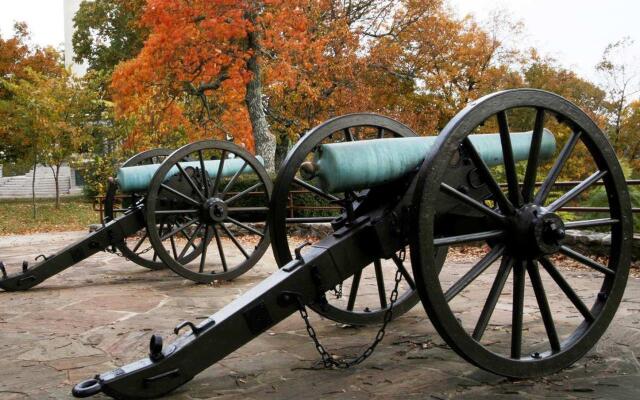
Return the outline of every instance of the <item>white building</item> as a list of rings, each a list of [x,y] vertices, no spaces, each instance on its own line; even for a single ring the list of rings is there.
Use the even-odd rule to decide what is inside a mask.
[[[70,69],[76,75],[81,76],[85,74],[87,70],[86,64],[78,64],[73,61],[74,55],[72,41],[74,26],[73,19],[80,6],[81,0],[62,0],[64,9],[64,21],[65,41],[64,54],[65,66]]]
[[[64,56],[65,66],[71,69],[72,73],[78,76],[84,75],[87,70],[86,64],[78,64],[73,61],[74,55],[72,41],[74,26],[73,19],[79,7],[82,0],[62,0],[64,9],[64,19],[65,41]],[[31,196],[31,182],[33,178],[34,171],[33,169],[24,175],[12,176],[3,176],[3,168],[0,163],[0,199],[5,198],[26,198]],[[65,164],[61,170],[59,179],[61,195],[75,195],[82,193],[82,177],[72,168]],[[38,165],[35,171],[36,177],[36,197],[53,197],[55,194],[55,186],[51,169],[44,166]]]

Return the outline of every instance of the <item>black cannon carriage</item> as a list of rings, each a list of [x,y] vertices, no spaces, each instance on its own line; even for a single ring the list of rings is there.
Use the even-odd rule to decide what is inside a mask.
[[[308,132],[289,154],[276,180],[269,209],[269,228],[274,254],[281,269],[200,324],[182,323],[175,329],[191,328],[166,347],[160,335],[152,335],[149,356],[75,385],[73,395],[84,398],[101,392],[122,399],[154,398],[168,393],[295,312],[306,316],[306,306],[335,321],[382,322],[384,326],[371,347],[353,362],[336,361],[317,340],[311,325],[307,325],[326,366],[346,367],[367,358],[381,339],[387,323],[420,300],[434,327],[454,351],[474,365],[500,375],[522,378],[541,376],[568,367],[590,350],[608,327],[621,300],[629,271],[632,230],[631,208],[626,184],[614,151],[596,124],[572,103],[551,93],[525,89],[495,93],[473,102],[452,119],[436,139],[407,139],[417,135],[395,120],[372,114],[354,114],[332,119]],[[293,248],[287,237],[286,197],[293,188],[301,185],[325,200],[341,204],[345,211],[331,220],[332,232],[316,242]],[[564,240],[568,229],[603,229],[611,234],[611,250],[605,261],[593,258],[567,245]],[[608,217],[571,220],[560,210],[601,181],[609,211]],[[478,315],[463,314],[456,304],[495,263],[498,267]],[[543,273],[563,295],[576,313],[576,324],[559,329],[547,294],[551,286],[542,279]],[[591,272],[583,278],[602,282],[597,293],[584,293],[562,275],[561,262],[572,260]],[[451,271],[448,257],[458,246],[481,243],[482,255],[464,274]],[[558,196],[551,188],[568,165],[575,162],[592,167],[577,186]],[[501,302],[508,301],[509,322],[498,322],[509,340],[498,344],[483,340],[494,313]],[[362,308],[357,301],[361,279],[368,270],[376,277],[380,306]],[[527,280],[533,290],[540,319],[530,322],[539,328],[524,330],[524,305]],[[530,131],[511,133],[510,117],[531,121]],[[384,287],[383,264],[396,269],[392,290]],[[498,134],[483,135],[495,125]],[[347,296],[333,295],[344,290]]]
[[[211,140],[190,143],[173,152],[161,148],[143,152],[126,161],[118,172],[118,177],[110,180],[105,201],[105,222],[103,227],[50,256],[41,256],[42,260],[30,267],[27,261],[23,262],[21,271],[9,275],[5,265],[0,261],[0,288],[7,291],[26,290],[100,251],[107,250],[116,251],[137,264],[150,269],[170,268],[178,274],[195,282],[209,283],[215,280],[231,280],[246,272],[260,259],[269,246],[266,220],[272,185],[271,180],[259,159],[230,142]],[[223,240],[231,240],[236,248],[233,254],[223,249]],[[122,202],[117,202],[118,195],[126,195]],[[236,237],[243,234],[243,243]]]

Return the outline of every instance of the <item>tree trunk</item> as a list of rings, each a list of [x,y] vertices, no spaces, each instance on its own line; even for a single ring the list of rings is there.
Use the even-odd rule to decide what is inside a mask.
[[[54,176],[55,188],[55,209],[59,209],[60,207],[60,202],[59,181],[59,177],[60,165],[55,165],[55,170],[53,166],[50,167],[52,170]]]
[[[275,153],[275,164],[276,168],[280,168],[288,153],[291,143],[291,141],[288,134],[285,133],[279,136],[279,141],[278,141]]]
[[[245,101],[253,131],[256,154],[262,156],[265,168],[270,172],[275,172],[275,160],[276,140],[275,136],[271,133],[262,104],[262,83],[261,70],[258,58],[259,46],[259,32],[256,30],[248,33],[248,46],[252,51],[252,55],[247,62],[247,68],[252,74],[252,79],[247,83]],[[252,13],[248,13],[247,18],[255,25],[256,16]]]
[[[36,172],[37,168],[37,156],[34,150],[34,164],[33,168],[32,187],[32,201],[33,219],[35,220],[37,217],[36,199],[35,192]]]

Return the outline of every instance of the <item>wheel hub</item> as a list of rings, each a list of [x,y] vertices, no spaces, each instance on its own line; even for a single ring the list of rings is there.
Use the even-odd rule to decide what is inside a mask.
[[[222,222],[227,218],[228,214],[228,207],[226,203],[221,199],[217,198],[210,198],[204,203],[203,208],[203,212],[205,219],[211,222]]]
[[[512,254],[519,257],[536,258],[543,255],[548,255],[558,252],[566,235],[565,227],[563,221],[557,214],[550,212],[546,212],[544,208],[531,204],[527,204],[516,211],[510,223],[508,246]]]

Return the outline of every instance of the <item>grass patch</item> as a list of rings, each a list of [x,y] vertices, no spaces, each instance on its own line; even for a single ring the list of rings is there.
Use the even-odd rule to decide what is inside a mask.
[[[62,198],[59,211],[55,209],[54,199],[40,199],[36,201],[37,207],[37,218],[33,220],[31,201],[25,199],[0,201],[0,236],[36,233],[41,232],[80,231],[87,230],[90,224],[99,223],[99,214],[92,209],[92,202],[80,197]]]

